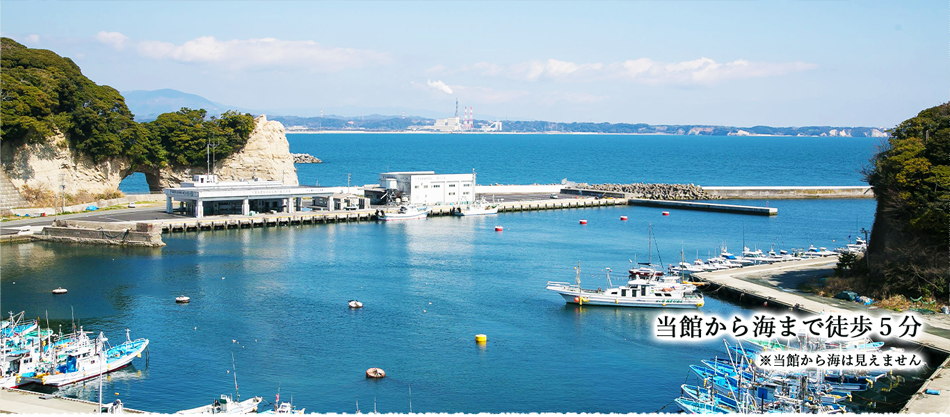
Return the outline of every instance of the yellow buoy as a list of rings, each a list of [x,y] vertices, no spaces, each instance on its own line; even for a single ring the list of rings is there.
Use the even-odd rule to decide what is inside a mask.
[[[487,335],[483,334],[477,334],[475,337],[476,342],[479,343],[483,343],[487,342]]]

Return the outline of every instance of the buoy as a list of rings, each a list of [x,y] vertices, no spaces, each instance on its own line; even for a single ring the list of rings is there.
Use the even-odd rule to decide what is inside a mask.
[[[59,287],[53,290],[52,291],[53,294],[63,294],[67,293],[68,290],[61,287]]]
[[[621,221],[625,221],[628,220],[627,216],[621,216],[620,219]]]
[[[361,308],[363,307],[363,303],[356,300],[350,300],[348,303],[349,307],[352,308]]]
[[[479,343],[483,343],[487,342],[487,335],[483,334],[477,334],[475,337],[476,342]]]
[[[493,229],[497,232],[501,232],[503,231],[503,227],[501,226],[497,226]]]
[[[373,368],[369,368],[366,372],[366,377],[369,378],[383,378],[387,375],[385,373],[382,369],[374,367]]]
[[[587,224],[587,220],[582,219],[579,223],[583,225],[586,225]]]
[[[665,216],[669,216],[669,212],[667,211],[665,211],[661,213],[663,214],[661,215]]]
[[[180,296],[175,298],[176,303],[189,303],[191,298],[184,295],[182,295]]]

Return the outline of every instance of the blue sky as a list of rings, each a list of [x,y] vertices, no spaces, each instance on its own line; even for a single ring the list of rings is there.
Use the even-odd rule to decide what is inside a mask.
[[[7,0],[0,4],[0,32],[28,46],[47,49],[73,59],[93,81],[124,91],[169,88],[199,95],[227,105],[302,115],[318,115],[320,110],[350,115],[375,112],[417,114],[420,110],[453,113],[456,98],[481,116],[528,120],[685,124],[801,126],[814,125],[890,127],[925,108],[950,101],[950,36],[946,20],[950,10],[947,1],[874,2],[868,1],[799,1],[457,2],[27,2]]]

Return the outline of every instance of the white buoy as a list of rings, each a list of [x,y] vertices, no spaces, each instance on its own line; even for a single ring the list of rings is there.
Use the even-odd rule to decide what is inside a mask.
[[[189,303],[191,298],[184,295],[182,295],[175,298],[176,303]]]
[[[363,303],[356,300],[350,300],[348,303],[349,307],[352,308],[361,308],[363,307]]]
[[[61,287],[59,287],[53,290],[52,291],[53,294],[66,294],[68,290]]]

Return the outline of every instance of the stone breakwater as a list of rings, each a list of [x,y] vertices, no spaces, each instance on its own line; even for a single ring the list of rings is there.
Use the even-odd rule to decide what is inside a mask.
[[[576,188],[629,194],[629,197],[634,198],[658,200],[707,200],[719,198],[706,192],[699,186],[692,184],[637,183],[631,184],[597,184],[577,183]]]
[[[298,164],[311,163],[322,163],[322,160],[311,155],[307,154],[296,153],[292,153],[293,159],[294,159],[294,163]]]

